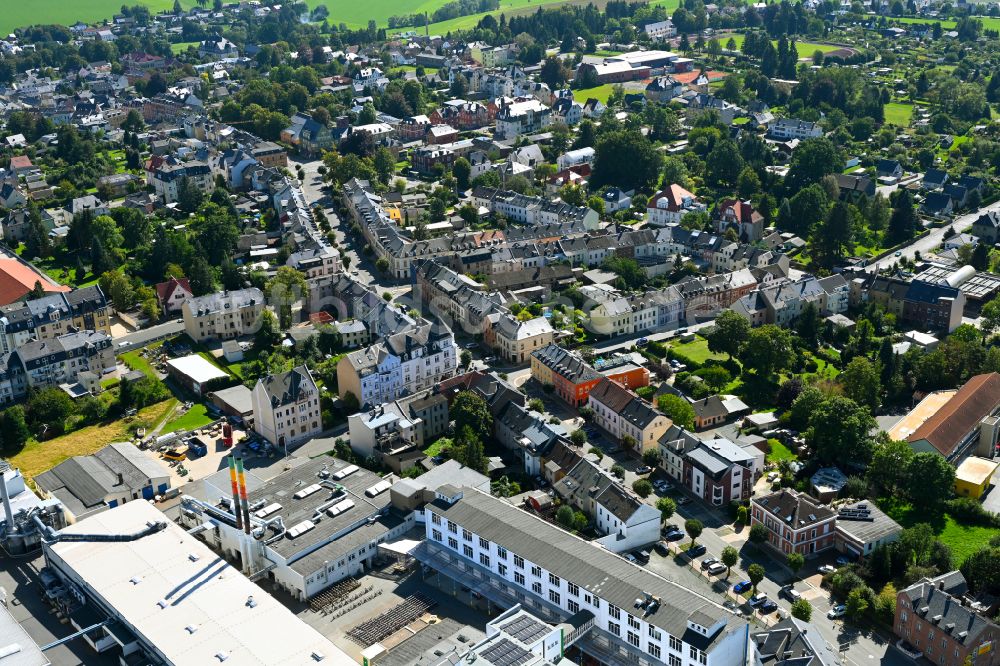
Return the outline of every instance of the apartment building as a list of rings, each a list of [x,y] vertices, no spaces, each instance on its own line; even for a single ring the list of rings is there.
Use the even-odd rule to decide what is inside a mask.
[[[647,223],[654,226],[663,226],[673,223],[680,223],[683,216],[690,212],[702,212],[706,210],[706,206],[694,194],[677,184],[672,184],[655,194],[647,201]]]
[[[55,338],[70,332],[74,329],[110,333],[110,308],[105,296],[98,284],[69,291],[49,294],[40,298],[10,304],[0,308],[0,353],[8,353],[32,339],[44,340]]]
[[[316,436],[323,430],[319,390],[307,366],[303,365],[286,372],[268,376],[258,380],[252,392],[254,431],[272,444],[280,448],[290,448]]]
[[[782,118],[771,124],[768,129],[769,134],[772,138],[782,140],[791,140],[795,139],[802,140],[819,137],[823,134],[822,129],[818,123],[789,118]]]
[[[440,393],[428,392],[382,404],[349,416],[348,421],[351,449],[362,458],[377,456],[386,465],[399,471],[393,463],[392,457],[403,451],[425,448],[425,444],[443,435],[449,426],[448,400]]]
[[[909,587],[899,591],[897,595],[894,623],[894,632],[931,663],[952,666],[971,664],[990,666],[1000,663],[996,647],[1000,636],[1000,626],[977,612],[965,598],[968,588],[967,582],[961,572],[954,571],[932,578],[924,578]]]
[[[808,495],[789,489],[783,489],[765,496],[751,499],[751,525],[758,524],[764,525],[768,532],[768,544],[785,555],[795,552],[808,557],[833,547],[835,542],[836,513],[826,506],[819,503]]]
[[[347,354],[337,365],[338,387],[342,397],[349,393],[355,396],[362,407],[392,401],[404,395],[432,388],[435,384],[453,375],[458,365],[458,351],[451,331],[444,325],[419,320],[417,324],[388,335],[384,339],[364,349]]]
[[[500,139],[514,139],[523,134],[528,134],[541,131],[551,123],[552,110],[537,99],[518,98],[512,102],[503,101],[499,106],[495,117],[496,125],[496,136]]]
[[[552,343],[556,333],[546,317],[538,317],[523,321],[505,311],[491,314],[485,318],[486,326],[483,333],[484,342],[493,349],[504,360],[513,364],[520,364],[529,360],[533,352]]]
[[[478,590],[503,608],[519,603],[546,619],[561,620],[586,610],[595,617],[590,634],[576,642],[577,647],[604,663],[631,663],[639,665],[702,666],[729,665],[743,661],[747,647],[746,624],[716,604],[682,586],[628,562],[599,545],[585,541],[502,500],[472,489],[440,486],[433,501],[424,506],[426,540],[416,557],[433,571]]]
[[[898,323],[915,326],[922,330],[930,329],[951,332],[961,324],[966,298],[961,290],[948,284],[926,282],[919,280],[908,281],[902,278],[881,276],[874,273],[864,273],[850,280],[850,305],[861,306],[867,303],[876,303],[895,315]]]
[[[37,340],[33,339],[19,345],[11,352],[0,358],[0,402],[7,403],[25,398],[30,388],[43,388],[65,384],[74,385],[79,384],[84,391],[99,392],[101,380],[106,372],[116,367],[116,360],[110,335],[102,331],[81,331],[67,333],[53,338]]]
[[[667,20],[650,23],[644,26],[644,30],[649,37],[655,41],[659,41],[669,39],[677,35],[677,30],[671,20]]]
[[[153,187],[154,194],[165,204],[177,203],[183,183],[195,187],[204,193],[211,190],[214,184],[212,171],[208,163],[200,160],[180,161],[173,158],[165,158],[153,155],[146,164],[146,178],[147,184]]]
[[[593,387],[589,393],[587,405],[594,413],[593,421],[614,438],[623,444],[633,441],[635,449],[640,453],[657,448],[660,438],[673,423],[668,417],[641,399],[636,394],[610,379],[604,378]]]
[[[659,446],[662,465],[669,476],[708,504],[726,507],[732,500],[743,501],[750,499],[753,492],[753,485],[762,473],[764,458],[762,451],[751,446],[742,446],[727,439],[702,440],[673,427],[660,439]]]
[[[260,289],[248,288],[239,290],[218,292],[185,300],[182,306],[185,331],[195,342],[218,339],[226,340],[256,333],[259,318],[264,308],[264,296]]]

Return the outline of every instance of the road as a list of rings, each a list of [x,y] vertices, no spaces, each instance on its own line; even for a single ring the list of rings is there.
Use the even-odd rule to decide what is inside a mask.
[[[982,215],[992,211],[1000,211],[1000,200],[975,212],[960,216],[954,219],[952,223],[939,228],[932,229],[928,234],[915,240],[905,247],[900,249],[900,256],[889,254],[873,264],[880,269],[890,268],[904,257],[910,260],[914,259],[916,252],[920,252],[922,256],[933,251],[943,243],[945,232],[950,228],[956,233],[963,233],[971,228],[972,224]]]

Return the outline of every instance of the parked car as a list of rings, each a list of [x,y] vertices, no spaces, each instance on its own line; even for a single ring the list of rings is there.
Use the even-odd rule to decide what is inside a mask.
[[[835,563],[836,563],[837,567],[841,567],[846,566],[852,562],[847,556],[841,556],[836,559]]]
[[[465,345],[465,349],[469,349],[470,350],[475,349],[479,347],[479,344],[476,342],[471,342],[466,344]]]
[[[689,497],[685,496],[681,496],[681,497],[677,499],[676,504],[681,505],[685,505],[691,502],[692,501]]]
[[[748,602],[751,607],[756,607],[764,603],[768,598],[765,593],[758,593],[758,594],[750,598]]]
[[[647,564],[650,559],[650,555],[649,551],[645,550],[640,550],[634,552],[635,559],[642,564]]]
[[[690,558],[698,557],[705,554],[707,552],[707,548],[702,544],[698,544],[691,548],[686,551]]]
[[[748,580],[744,580],[737,583],[733,586],[733,593],[741,594],[751,589],[753,584]]]
[[[637,346],[644,346],[648,344],[649,342],[648,338],[644,337],[640,337],[636,342]]]
[[[825,575],[834,573],[837,569],[831,565],[823,565],[818,568],[818,573]]]
[[[625,553],[623,556],[625,559],[633,563],[637,563],[637,560],[635,556],[631,553]]]
[[[717,576],[725,573],[728,569],[724,563],[718,562],[711,565],[707,570],[709,574],[713,576]]]
[[[708,569],[711,566],[719,561],[715,556],[709,556],[701,561],[701,569],[704,570]]]
[[[664,539],[667,541],[672,542],[681,540],[685,538],[685,534],[679,531],[675,531],[664,534]]]
[[[780,594],[788,599],[793,602],[797,601],[798,599],[802,598],[802,594],[791,585],[786,585],[780,589]]]
[[[652,467],[644,465],[639,467],[634,471],[638,475],[644,475],[648,474],[652,472]]]
[[[778,605],[772,600],[766,600],[758,607],[758,611],[763,615],[766,615],[774,612],[778,609]]]
[[[844,617],[846,613],[846,606],[843,604],[837,604],[828,611],[827,616],[830,619],[836,619]]]
[[[668,556],[670,552],[666,541],[661,540],[655,543],[653,547],[656,552],[660,555],[664,557]]]

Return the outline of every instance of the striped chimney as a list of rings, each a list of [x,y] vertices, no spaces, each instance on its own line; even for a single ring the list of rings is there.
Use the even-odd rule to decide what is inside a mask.
[[[243,527],[245,534],[250,535],[251,531],[251,521],[249,511],[249,507],[246,488],[243,462],[242,458],[236,458],[236,467],[239,486],[240,499],[242,507],[243,517]]]
[[[229,455],[228,462],[231,482],[233,507],[232,512],[235,516],[237,529],[242,531],[243,527],[242,514],[238,487],[235,458]]]

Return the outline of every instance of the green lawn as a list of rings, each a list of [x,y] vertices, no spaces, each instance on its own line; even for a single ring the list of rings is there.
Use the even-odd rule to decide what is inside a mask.
[[[180,42],[176,43],[171,43],[171,50],[172,54],[176,55],[187,51],[189,47],[193,46],[197,46],[198,42]]]
[[[799,58],[810,58],[817,49],[826,54],[841,48],[833,45],[808,42],[797,42],[796,47]],[[725,47],[731,36],[736,43],[736,49],[741,50],[744,39],[744,34],[724,34],[715,36],[721,45]],[[778,43],[775,39],[773,42],[776,48]]]
[[[149,377],[155,379],[157,378],[156,372],[146,358],[141,355],[139,350],[127,352],[119,355],[119,358],[131,369],[141,371]]]
[[[447,438],[440,438],[422,451],[425,456],[432,457],[439,455],[445,445],[451,445],[451,440]]]
[[[778,462],[782,460],[794,461],[798,459],[796,454],[794,453],[786,446],[777,439],[769,439],[768,442],[771,447],[771,451],[766,458],[768,462]]]
[[[389,16],[410,14],[426,12],[430,14],[447,3],[449,0],[375,0],[357,5],[334,3],[329,0],[308,0],[309,7],[324,4],[330,9],[330,23],[347,23],[349,27],[364,27],[372,18],[380,25],[386,25]],[[429,28],[430,34],[445,34],[453,31],[471,29],[487,14],[498,16],[504,13],[508,19],[513,15],[533,13],[541,6],[565,3],[568,0],[501,0],[499,9],[489,12],[478,13],[430,24]],[[422,34],[425,27],[411,26],[392,30],[392,34],[409,31],[415,31]]]
[[[168,434],[173,432],[190,430],[199,428],[216,420],[207,413],[207,409],[203,404],[197,403],[183,415],[167,423],[162,430],[160,434]]]
[[[121,0],[38,0],[30,3],[9,2],[4,4],[0,17],[0,32],[7,34],[18,28],[36,24],[49,24],[54,23],[68,26],[78,21],[93,23],[110,18],[119,11],[123,4]],[[128,4],[139,4],[149,7],[152,13],[173,10],[173,0],[137,0]],[[195,5],[195,0],[180,0],[183,8],[189,8]]]
[[[594,98],[607,105],[608,99],[614,90],[614,84],[605,84],[592,88],[574,90],[574,99],[581,104],[585,103],[589,98]]]
[[[954,566],[958,567],[970,555],[988,544],[991,538],[997,534],[996,528],[973,525],[962,525],[947,513],[929,515],[925,512],[918,511],[906,504],[895,502],[892,497],[887,500],[880,500],[879,505],[887,514],[905,528],[921,523],[930,523],[938,539],[951,548]]]
[[[682,343],[676,338],[669,346],[670,349],[698,364],[703,364],[709,360],[716,360],[723,361],[727,359],[727,355],[714,353],[709,351],[707,340],[700,336],[696,336],[694,341],[687,343]]]
[[[908,127],[913,113],[913,108],[912,104],[904,103],[896,103],[889,103],[884,106],[885,121],[900,127]]]

